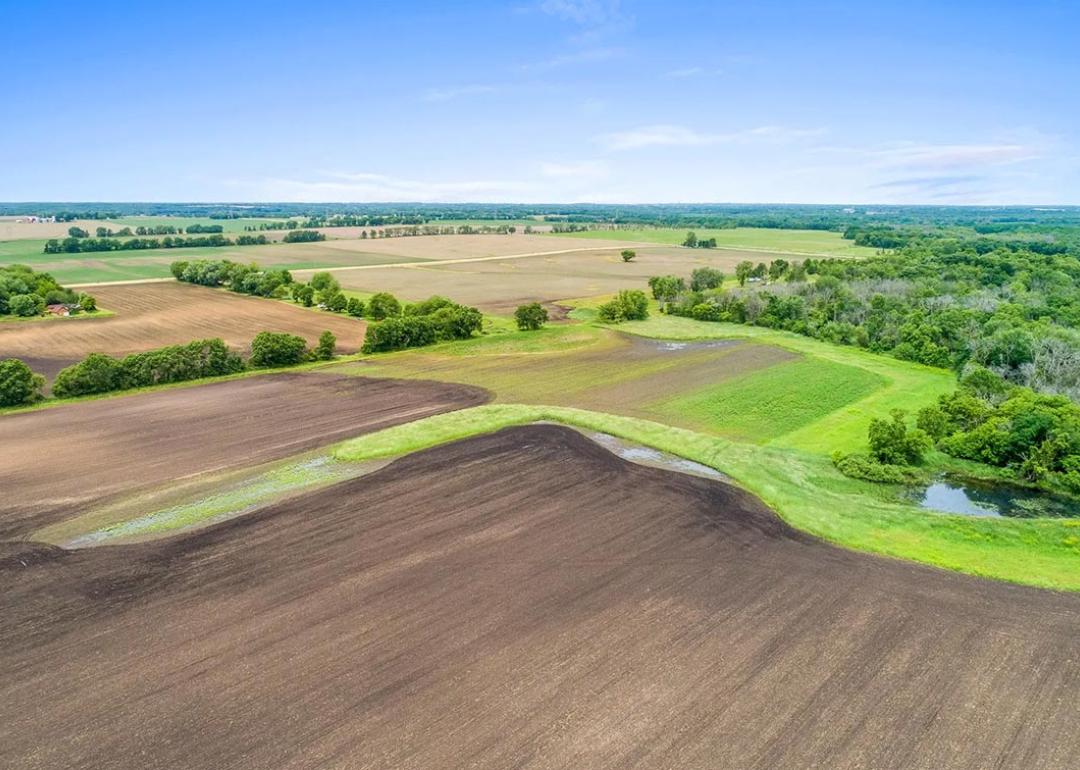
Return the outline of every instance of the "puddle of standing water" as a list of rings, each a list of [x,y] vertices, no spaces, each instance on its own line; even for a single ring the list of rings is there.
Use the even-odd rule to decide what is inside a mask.
[[[912,495],[923,508],[940,512],[973,516],[1028,518],[1042,517],[1073,518],[1080,516],[1080,507],[1074,502],[1050,494],[1002,485],[983,485],[966,482],[940,480],[924,488],[913,490]]]
[[[717,480],[730,481],[729,477],[711,467],[645,446],[630,443],[609,434],[599,432],[583,431],[586,436],[623,459],[643,465],[664,469]]]

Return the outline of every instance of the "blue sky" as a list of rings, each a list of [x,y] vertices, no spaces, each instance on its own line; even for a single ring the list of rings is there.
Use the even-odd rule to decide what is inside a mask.
[[[31,4],[0,0],[0,61],[5,93],[0,102],[0,200],[293,201],[751,202],[1080,204],[1080,2],[1070,0],[996,1],[647,2],[591,0],[431,3],[349,3],[119,2]]]

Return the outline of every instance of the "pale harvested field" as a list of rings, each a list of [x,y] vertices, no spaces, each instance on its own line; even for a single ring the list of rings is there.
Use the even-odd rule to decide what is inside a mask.
[[[341,315],[315,311],[286,303],[174,282],[96,288],[93,292],[100,306],[115,312],[115,316],[0,325],[0,358],[13,357],[23,359],[36,370],[51,377],[60,369],[92,352],[122,355],[204,338],[220,337],[233,348],[246,351],[252,338],[260,331],[283,331],[298,334],[314,344],[323,330],[330,330],[337,336],[339,352],[356,352],[362,344],[365,328],[364,322]]]
[[[95,220],[78,220],[70,222],[60,222],[50,223],[42,222],[32,223],[24,221],[20,222],[21,217],[0,217],[0,241],[31,239],[41,239],[66,238],[70,227],[80,227],[93,235],[97,227],[106,227],[116,230],[123,226],[111,221]]]
[[[366,292],[389,291],[408,300],[419,300],[436,293],[496,313],[512,311],[517,305],[531,301],[550,302],[559,300],[610,294],[623,289],[646,289],[649,276],[668,273],[688,277],[693,269],[704,266],[719,268],[732,277],[737,263],[743,260],[768,261],[766,254],[733,250],[694,250],[675,247],[637,247],[638,258],[625,264],[619,255],[626,243],[608,249],[509,259],[438,265],[424,263],[408,266],[339,271],[334,274],[345,288]],[[540,237],[541,244],[529,243],[529,250],[552,251],[570,240]],[[593,246],[595,241],[582,242]]]
[[[791,529],[756,499],[724,483],[628,464],[568,428],[519,427],[412,455],[374,473],[193,533],[151,543],[70,551],[32,543],[0,543],[0,765],[13,768],[176,768],[559,769],[718,770],[1063,770],[1080,766],[1080,597],[994,582],[839,549]]]

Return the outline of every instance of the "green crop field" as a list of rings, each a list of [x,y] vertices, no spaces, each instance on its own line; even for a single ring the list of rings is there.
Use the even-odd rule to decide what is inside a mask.
[[[836,411],[868,396],[889,383],[884,377],[868,370],[812,356],[781,364],[687,394],[665,399],[658,404],[663,415],[698,424],[710,432],[744,441],[764,443],[822,419]]]
[[[872,256],[877,251],[872,248],[857,246],[837,232],[812,230],[797,230],[762,228],[730,228],[726,229],[693,229],[699,239],[716,239],[718,247],[786,254],[811,256],[860,257]],[[682,245],[688,229],[643,228],[622,230],[594,230],[581,232],[552,234],[553,237],[632,241],[670,245]]]

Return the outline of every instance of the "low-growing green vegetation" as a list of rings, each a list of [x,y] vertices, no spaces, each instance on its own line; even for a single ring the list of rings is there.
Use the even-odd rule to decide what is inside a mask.
[[[547,310],[538,302],[534,302],[517,307],[514,314],[515,322],[518,329],[522,331],[533,331],[538,330],[544,326],[549,320],[549,315]]]
[[[882,375],[858,367],[810,356],[757,371],[660,402],[662,413],[679,416],[714,432],[734,439],[758,443],[764,443],[815,422],[868,396],[889,383]]]
[[[643,320],[648,317],[648,299],[643,291],[635,290],[625,290],[619,292],[614,298],[600,305],[597,309],[600,319],[609,323],[619,323],[632,320]]]
[[[375,294],[368,304],[369,314],[373,305],[377,306],[383,318],[370,324],[367,328],[363,345],[361,349],[362,353],[378,353],[426,346],[439,342],[468,339],[482,330],[483,316],[478,309],[458,304],[444,297],[434,296],[422,302],[406,305],[402,311],[397,300],[389,294]],[[389,314],[396,309],[397,313]]]

